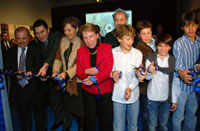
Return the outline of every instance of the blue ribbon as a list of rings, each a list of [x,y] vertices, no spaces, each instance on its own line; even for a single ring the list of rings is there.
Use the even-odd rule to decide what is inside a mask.
[[[191,74],[194,79],[194,85],[198,98],[199,102],[200,100],[200,69],[199,71],[196,75],[192,70],[188,70],[192,73]]]
[[[119,78],[120,80],[122,76],[122,71],[120,71]]]
[[[140,64],[139,67],[139,71],[142,76],[144,75],[142,70],[142,66]]]
[[[5,124],[3,110],[2,99],[1,90],[4,89],[4,86],[2,74],[0,74],[0,127],[1,131],[5,131]]]
[[[90,80],[95,84],[96,84],[97,89],[98,93],[97,98],[98,100],[100,96],[100,90],[98,86],[97,80],[96,80],[95,76],[92,76],[88,79]]]
[[[154,61],[155,71],[159,70],[158,69],[157,66],[157,63],[155,59]]]
[[[0,70],[0,74],[5,74],[10,76],[15,75],[22,75],[24,77],[29,77],[44,78],[52,78],[56,80],[57,82],[58,80],[58,83],[62,90],[64,92],[66,89],[67,82],[63,79],[65,78],[59,77],[57,77],[57,75],[54,77],[49,76],[45,75],[38,75],[32,74],[34,75],[28,75],[23,72],[24,73],[19,73],[5,70],[1,69]]]

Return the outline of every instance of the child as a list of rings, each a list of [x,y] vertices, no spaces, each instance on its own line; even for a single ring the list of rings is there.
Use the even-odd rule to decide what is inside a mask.
[[[139,34],[140,41],[138,43],[136,47],[138,49],[142,52],[143,56],[143,58],[142,63],[145,68],[145,60],[147,55],[155,52],[156,51],[155,44],[155,39],[152,35],[152,25],[150,21],[145,19],[137,22],[137,30]],[[141,82],[141,80],[139,84],[140,96],[140,111],[142,115],[142,121],[143,131],[147,131],[147,89],[148,81],[146,80],[143,81],[145,82]]]
[[[130,25],[118,25],[116,29],[117,35],[117,39],[120,44],[120,46],[115,48],[112,50],[114,59],[114,64],[112,72],[112,77],[115,81],[112,99],[113,100],[114,114],[114,121],[113,125],[114,127],[114,131],[123,131],[125,130],[125,126],[126,120],[128,123],[128,131],[137,131],[137,124],[139,109],[139,89],[138,84],[139,82],[135,72],[134,69],[139,66],[142,62],[142,53],[138,50],[133,48],[132,45],[134,41],[134,38],[136,35],[135,29]]]
[[[148,85],[147,92],[147,99],[148,97],[147,106],[147,117],[148,123],[147,121],[148,130],[150,131],[154,131],[156,130],[158,118],[159,118],[159,122],[160,130],[163,131],[168,131],[167,125],[170,111],[170,106],[172,91],[172,82],[174,70],[175,62],[175,58],[167,52],[169,52],[171,48],[172,39],[170,35],[166,34],[159,34],[157,37],[156,48],[158,53],[154,53],[147,56],[146,63],[146,68],[147,72],[146,79],[150,81]],[[175,111],[177,106],[176,102],[172,101],[172,106],[171,111]]]
[[[179,76],[180,85],[181,91],[180,90],[180,95],[178,98],[178,106],[176,111],[174,112],[172,121],[173,123],[173,130],[176,131],[181,131],[182,129],[182,122],[184,119],[183,128],[184,130],[189,131],[195,131],[196,123],[197,117],[196,119],[195,113],[197,109],[197,100],[195,94],[193,83],[192,81],[193,79],[190,73],[189,69],[192,69],[197,61],[199,57],[200,42],[200,38],[196,36],[196,32],[198,28],[199,24],[199,22],[195,13],[191,12],[187,12],[182,15],[181,25],[181,29],[184,31],[184,35],[175,41],[173,49],[173,53],[175,58],[176,58],[176,62],[175,69]]]

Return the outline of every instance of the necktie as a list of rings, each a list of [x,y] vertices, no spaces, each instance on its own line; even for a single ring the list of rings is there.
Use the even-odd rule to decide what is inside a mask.
[[[23,71],[24,73],[25,71],[25,63],[26,57],[24,52],[25,50],[25,48],[22,48],[22,51],[20,57],[19,66],[19,70]],[[18,81],[18,82],[21,87],[25,87],[26,83],[26,79],[24,78],[23,78]]]
[[[66,64],[66,70],[68,70],[68,65],[70,53],[72,52],[72,49],[73,43],[70,43],[69,49],[68,47],[64,53]]]
[[[6,41],[3,42],[5,46],[6,51],[7,50],[8,50],[7,42]]]

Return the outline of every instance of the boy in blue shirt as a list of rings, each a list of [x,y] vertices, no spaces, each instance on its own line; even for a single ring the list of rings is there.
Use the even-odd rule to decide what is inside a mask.
[[[197,99],[195,93],[193,79],[191,75],[189,70],[193,68],[199,57],[200,42],[200,38],[196,36],[196,32],[198,28],[199,24],[199,22],[195,13],[191,12],[187,12],[182,15],[182,21],[181,28],[184,32],[184,35],[175,41],[173,51],[174,56],[176,60],[176,62],[175,69],[178,74],[180,83],[180,95],[178,98],[178,106],[176,111],[174,112],[172,121],[173,123],[173,130],[175,131],[179,131],[183,130],[188,131],[195,131],[196,123],[197,117],[196,119],[195,113],[197,109],[198,104],[197,103]],[[184,119],[183,128],[182,126],[182,122]]]

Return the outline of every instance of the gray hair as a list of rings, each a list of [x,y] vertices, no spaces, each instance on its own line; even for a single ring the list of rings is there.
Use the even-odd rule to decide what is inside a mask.
[[[113,16],[112,14],[113,18],[114,19],[115,19],[115,15],[119,12],[124,13],[126,17],[127,21],[129,17],[129,14],[126,13],[126,11],[120,8],[119,8],[115,10]]]

